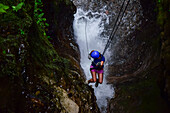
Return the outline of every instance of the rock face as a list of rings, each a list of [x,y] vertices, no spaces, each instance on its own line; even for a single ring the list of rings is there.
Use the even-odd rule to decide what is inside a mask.
[[[170,113],[169,104],[169,99],[170,95],[169,93],[170,89],[169,80],[169,74],[168,76],[169,70],[169,49],[168,50],[169,44],[169,34],[167,31],[169,24],[169,15],[167,10],[168,8],[169,1],[154,1],[140,0],[144,16],[140,28],[133,33],[125,40],[120,43],[121,45],[116,49],[122,53],[118,53],[119,56],[120,54],[125,55],[127,54],[121,52],[125,51],[131,53],[127,58],[126,62],[114,65],[114,64],[109,68],[111,73],[108,78],[108,82],[115,85],[115,98],[111,99],[108,105],[108,113],[157,113],[155,112],[162,113]],[[131,37],[135,37],[135,40],[127,40]],[[119,75],[116,74],[119,73]]]
[[[79,113],[79,106],[72,100],[68,97],[67,91],[65,91],[65,90],[61,88],[56,86],[55,83],[56,85],[55,81],[48,79],[50,78],[44,77],[44,82],[45,80],[48,85],[53,84],[54,86],[53,85],[54,89],[58,92],[53,92],[54,95],[58,95],[60,100],[60,102],[64,109],[61,110],[61,112],[75,113]],[[56,107],[58,107],[58,104],[56,104]]]
[[[47,17],[47,21],[50,25],[47,33],[48,34],[50,35],[52,39],[51,41],[53,45],[56,49],[60,56],[62,56],[71,60],[72,64],[73,70],[78,72],[83,77],[84,77],[83,74],[79,61],[80,63],[80,57],[79,50],[78,46],[75,41],[73,31],[73,22],[74,16],[73,16],[76,11],[76,7],[74,6],[72,2],[65,0],[68,2],[57,2],[54,0],[49,1],[44,1],[45,7],[44,5],[45,15],[46,19]]]
[[[83,73],[79,65],[79,52],[73,38],[72,27],[73,15],[75,11],[75,6],[68,0],[58,0],[60,1],[51,0],[47,2],[46,0],[40,0],[36,1],[32,0],[27,0],[20,2],[17,0],[2,0],[1,5],[4,9],[0,11],[0,83],[0,112],[4,113],[13,112],[19,113],[28,112],[46,112],[50,113],[54,112],[58,113],[62,112],[63,113],[69,112],[70,113],[98,113],[99,111],[96,103],[96,99],[93,92],[93,89],[84,83]]]
[[[64,97],[62,97],[60,103],[61,101],[62,106],[65,108],[66,112],[71,113],[79,113],[79,106],[73,101],[69,98],[66,91],[64,90],[62,90],[63,94]],[[61,90],[61,89],[60,88],[60,90]]]
[[[170,4],[170,2],[166,0],[160,3],[158,3],[158,7],[160,8],[159,10],[158,19],[157,19],[162,29],[161,34],[160,32],[161,40],[161,63],[160,65],[161,69],[161,73],[159,75],[159,83],[158,81],[161,91],[161,93],[163,97],[168,103],[170,106],[170,74],[169,76],[170,70],[170,48],[169,50],[170,44],[169,45],[170,39],[170,35],[169,31],[170,27],[170,19],[169,21],[170,16],[168,11],[167,10],[169,6],[166,4]]]

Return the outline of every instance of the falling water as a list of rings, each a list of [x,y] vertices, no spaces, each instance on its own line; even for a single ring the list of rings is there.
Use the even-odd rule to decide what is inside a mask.
[[[112,1],[98,0],[100,1],[92,0],[73,0],[73,2],[77,7],[77,11],[75,15],[74,16],[74,29],[75,39],[76,39],[80,49],[81,56],[81,60],[80,64],[84,70],[86,77],[87,80],[91,78],[90,70],[89,69],[91,62],[92,61],[88,60],[88,55],[91,50],[97,50],[101,52],[102,53],[105,47],[106,43],[107,40],[110,34],[113,27],[113,25],[116,19],[119,12],[120,7],[123,2],[123,0],[116,0]],[[106,80],[105,79],[108,74],[107,71],[107,65],[109,65],[107,61],[111,64],[115,62],[117,57],[117,54],[119,54],[119,50],[116,54],[116,48],[119,47],[120,49],[120,42],[127,38],[125,38],[125,37],[134,32],[136,28],[138,28],[141,23],[141,18],[143,18],[143,16],[142,9],[140,4],[140,0],[135,0],[130,2],[125,12],[120,25],[113,40],[112,39],[112,43],[104,55],[106,59],[104,71],[104,81],[102,85],[99,85],[96,89],[94,85],[95,84],[90,84],[94,89],[97,100],[98,105],[100,108],[101,112],[106,112],[107,102],[110,98],[114,97],[114,88],[110,85],[108,85]],[[118,56],[118,60],[120,60],[120,62],[124,62],[119,57]],[[127,1],[124,3],[127,4]]]
[[[79,8],[77,8],[77,11],[75,15],[74,16],[74,31],[75,39],[76,39],[79,46],[81,55],[81,59],[80,63],[82,67],[84,70],[86,77],[87,80],[91,79],[92,77],[90,73],[90,68],[91,62],[88,58],[88,55],[91,50],[97,50],[102,53],[104,49],[105,45],[105,41],[102,40],[104,39],[101,34],[104,32],[104,24],[108,23],[108,16],[103,12],[92,12],[91,10],[85,11],[83,9]],[[100,85],[96,88],[94,85],[94,83],[89,84],[90,86],[91,84],[94,89],[94,91],[97,99],[97,103],[101,111],[102,112],[106,112],[107,103],[107,99],[108,100],[114,96],[114,88],[110,85],[108,85],[106,80],[105,79],[106,75],[107,77],[107,63],[105,63],[104,74],[104,79],[103,84],[98,84]],[[107,52],[105,54],[106,62],[109,58],[110,54],[111,53]],[[88,49],[87,47],[89,47],[89,51]],[[106,36],[105,39],[107,38]],[[87,37],[87,42],[86,40]]]

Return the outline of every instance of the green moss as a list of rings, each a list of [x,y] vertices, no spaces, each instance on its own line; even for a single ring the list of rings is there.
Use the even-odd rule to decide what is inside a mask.
[[[19,85],[15,84],[18,89],[24,88],[28,94],[32,96],[42,103],[40,100],[46,101],[46,106],[50,106],[52,101],[48,98],[48,94],[52,94],[53,87],[43,84],[43,76],[47,76],[56,81],[56,80],[70,72],[68,71],[69,65],[69,61],[63,58],[59,57],[53,46],[49,41],[46,35],[44,35],[45,31],[41,26],[42,25],[37,24],[33,14],[33,9],[34,7],[30,4],[28,4],[32,2],[26,1],[27,4],[25,4],[16,11],[12,10],[11,6],[17,5],[15,2],[8,0],[10,1],[1,1],[5,4],[9,5],[10,8],[6,14],[0,15],[0,32],[1,30],[0,37],[0,52],[1,50],[0,57],[0,79],[9,79],[7,85],[15,82],[15,81],[20,83]],[[41,90],[42,93],[37,97],[34,93],[37,85],[41,85],[42,89]],[[22,92],[9,92],[9,95],[14,95],[18,100],[18,96],[17,94]],[[29,105],[33,109],[41,111],[45,109],[34,108],[31,104],[26,106],[29,108]],[[6,107],[8,103],[7,97],[5,101],[0,104],[5,104]],[[12,112],[15,104],[8,108]],[[0,93],[4,94],[5,89],[0,91]],[[7,109],[0,107],[0,110]],[[29,76],[29,81],[25,79]],[[30,83],[35,83],[31,86]],[[34,101],[32,100],[26,100],[29,101]],[[19,104],[24,104],[23,102]],[[14,90],[12,86],[12,90]],[[16,101],[21,102],[16,100]],[[28,108],[23,108],[26,109]]]
[[[0,102],[0,111],[2,111],[8,109],[9,112],[45,112],[45,111],[50,113],[55,111],[58,113],[64,110],[63,106],[60,104],[60,97],[61,93],[55,87],[61,87],[68,92],[69,97],[77,103],[78,103],[79,106],[84,106],[87,105],[87,108],[81,107],[82,113],[87,111],[83,111],[84,109],[88,111],[91,104],[95,105],[94,109],[97,109],[97,111],[99,111],[95,102],[96,99],[91,97],[93,95],[92,92],[93,91],[88,85],[86,85],[83,83],[83,78],[80,77],[79,73],[77,71],[81,71],[77,69],[73,69],[73,67],[70,66],[74,64],[71,64],[71,61],[65,58],[60,57],[51,43],[48,39],[48,36],[46,36],[46,31],[45,28],[40,24],[41,22],[37,22],[40,19],[37,19],[38,15],[41,16],[40,18],[42,19],[42,21],[45,21],[44,18],[41,18],[43,15],[39,15],[39,12],[36,17],[34,12],[36,8],[35,7],[35,0],[2,0],[1,2],[4,4],[9,6],[9,9],[7,10],[7,13],[0,15],[0,80],[3,85],[0,85],[0,100],[4,100]],[[16,10],[13,10],[12,6],[17,6],[19,3],[24,2],[24,4]],[[64,2],[65,4],[62,5],[65,6],[66,3],[68,6],[72,2],[68,0],[59,2]],[[39,10],[41,13],[40,14],[43,14],[43,11],[41,9],[36,9]],[[56,5],[55,8],[58,7],[58,4],[55,4]],[[3,85],[8,86],[3,88]],[[54,20],[55,22],[59,22],[57,20]],[[9,100],[13,100],[11,103]],[[46,25],[48,26],[49,24],[47,23]],[[6,91],[9,89],[9,92]],[[57,1],[57,3],[60,3]],[[4,96],[6,94],[7,96]]]

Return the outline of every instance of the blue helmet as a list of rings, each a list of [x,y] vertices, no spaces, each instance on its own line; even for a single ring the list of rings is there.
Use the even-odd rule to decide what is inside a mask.
[[[91,53],[91,57],[94,58],[99,58],[100,54],[98,51],[94,51]]]

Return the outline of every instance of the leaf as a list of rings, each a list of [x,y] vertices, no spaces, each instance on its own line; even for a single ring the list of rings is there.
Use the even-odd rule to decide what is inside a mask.
[[[21,31],[21,35],[24,35],[25,34],[24,31]]]
[[[0,10],[1,8],[6,10],[10,7],[5,5],[4,5],[0,3]]]
[[[3,7],[5,10],[9,9],[9,6],[5,6]]]
[[[38,25],[40,22],[40,20],[38,20],[37,23]]]
[[[49,36],[47,36],[48,39],[53,39]],[[53,61],[55,61],[54,58]]]
[[[38,8],[39,11],[42,12],[42,9]]]
[[[49,24],[47,23],[44,24],[48,27],[49,27]]]
[[[21,29],[18,30],[20,30],[20,34],[23,35],[26,33]]]
[[[21,3],[20,3],[16,6],[12,6],[13,10],[17,12],[17,11],[21,9],[24,4],[22,1]]]
[[[0,15],[2,13],[6,13],[6,10],[9,9],[9,6],[4,5],[0,3]]]
[[[46,36],[46,32],[44,32],[44,36]]]
[[[42,18],[43,21],[46,21],[46,18]]]
[[[39,15],[38,16],[40,19],[44,14],[45,13],[42,13]]]
[[[0,13],[5,13],[7,12],[3,9],[0,9]]]
[[[43,26],[43,23],[42,22],[38,25]]]
[[[4,49],[3,54],[6,54],[6,51]]]
[[[36,3],[35,1],[35,5],[38,5],[37,1]]]
[[[15,7],[17,6],[12,6],[13,9],[17,8]]]

